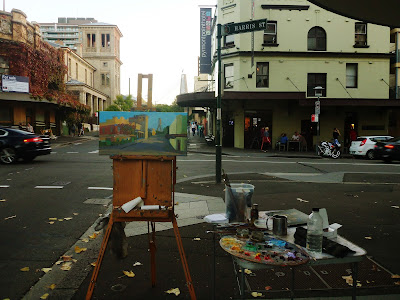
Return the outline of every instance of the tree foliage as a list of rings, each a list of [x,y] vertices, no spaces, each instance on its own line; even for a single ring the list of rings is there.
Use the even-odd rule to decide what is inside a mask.
[[[134,100],[132,99],[132,95],[125,96],[121,95],[117,95],[112,105],[110,105],[107,109],[107,111],[131,111],[131,109],[133,106]]]
[[[179,106],[177,103],[176,98],[173,103],[171,105],[163,104],[159,104],[155,105],[156,111],[159,112],[183,112],[184,110],[184,108]]]

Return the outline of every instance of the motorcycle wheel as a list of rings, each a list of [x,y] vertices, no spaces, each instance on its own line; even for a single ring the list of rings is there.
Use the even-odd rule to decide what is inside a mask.
[[[339,158],[341,154],[341,151],[339,150],[334,150],[332,153],[331,157],[335,159]]]

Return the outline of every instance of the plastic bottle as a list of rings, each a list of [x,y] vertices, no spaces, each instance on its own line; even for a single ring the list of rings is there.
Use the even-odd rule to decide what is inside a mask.
[[[306,246],[307,250],[317,253],[321,253],[322,252],[323,230],[323,221],[321,216],[319,213],[319,208],[314,208],[313,207],[312,212],[309,216],[307,223],[307,239]]]

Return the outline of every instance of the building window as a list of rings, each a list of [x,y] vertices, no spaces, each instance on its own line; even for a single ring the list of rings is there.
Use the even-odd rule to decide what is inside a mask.
[[[101,39],[103,49],[105,47],[110,47],[110,34],[101,34]]]
[[[103,67],[108,67],[108,62],[103,62]]]
[[[96,47],[96,35],[94,34],[87,34],[87,47]]]
[[[324,29],[320,27],[316,26],[316,27],[311,28],[308,33],[308,40],[307,38],[308,46],[308,50],[319,51],[326,51],[326,33]]]
[[[234,71],[234,67],[233,63],[229,64],[224,65],[224,87],[225,89],[229,89],[233,88]]]
[[[107,73],[102,73],[101,75],[101,79],[102,85],[107,86],[111,85],[110,84],[110,75]]]
[[[360,47],[367,46],[367,24],[365,23],[355,23],[355,47]]]
[[[349,88],[357,88],[358,76],[358,64],[356,63],[347,63],[346,66],[346,87]]]
[[[259,88],[265,88],[269,87],[269,63],[267,62],[259,62],[261,63],[257,63],[256,74],[256,87]]]
[[[71,60],[69,57],[68,62],[68,73],[70,77],[71,75]]]
[[[307,97],[315,97],[315,92],[314,88],[318,86],[322,87],[323,88],[322,93],[322,97],[326,97],[326,82],[327,74],[325,73],[308,73],[307,76]]]
[[[76,78],[78,81],[78,63],[76,63]]]
[[[268,21],[267,24],[267,28],[264,30],[263,45],[266,45],[277,44],[277,22],[275,21]]]

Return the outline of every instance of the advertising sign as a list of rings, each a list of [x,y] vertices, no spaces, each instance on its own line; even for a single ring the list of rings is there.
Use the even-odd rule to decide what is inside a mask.
[[[200,8],[200,73],[211,74],[211,27],[212,23],[211,12],[211,8]]]
[[[110,111],[101,111],[99,115],[100,132],[99,137],[99,155],[137,155],[168,156],[187,155],[187,143],[188,117],[187,113],[176,112],[132,112]]]
[[[29,93],[29,78],[27,77],[18,76],[10,75],[2,75],[2,91],[5,92],[12,92]]]

